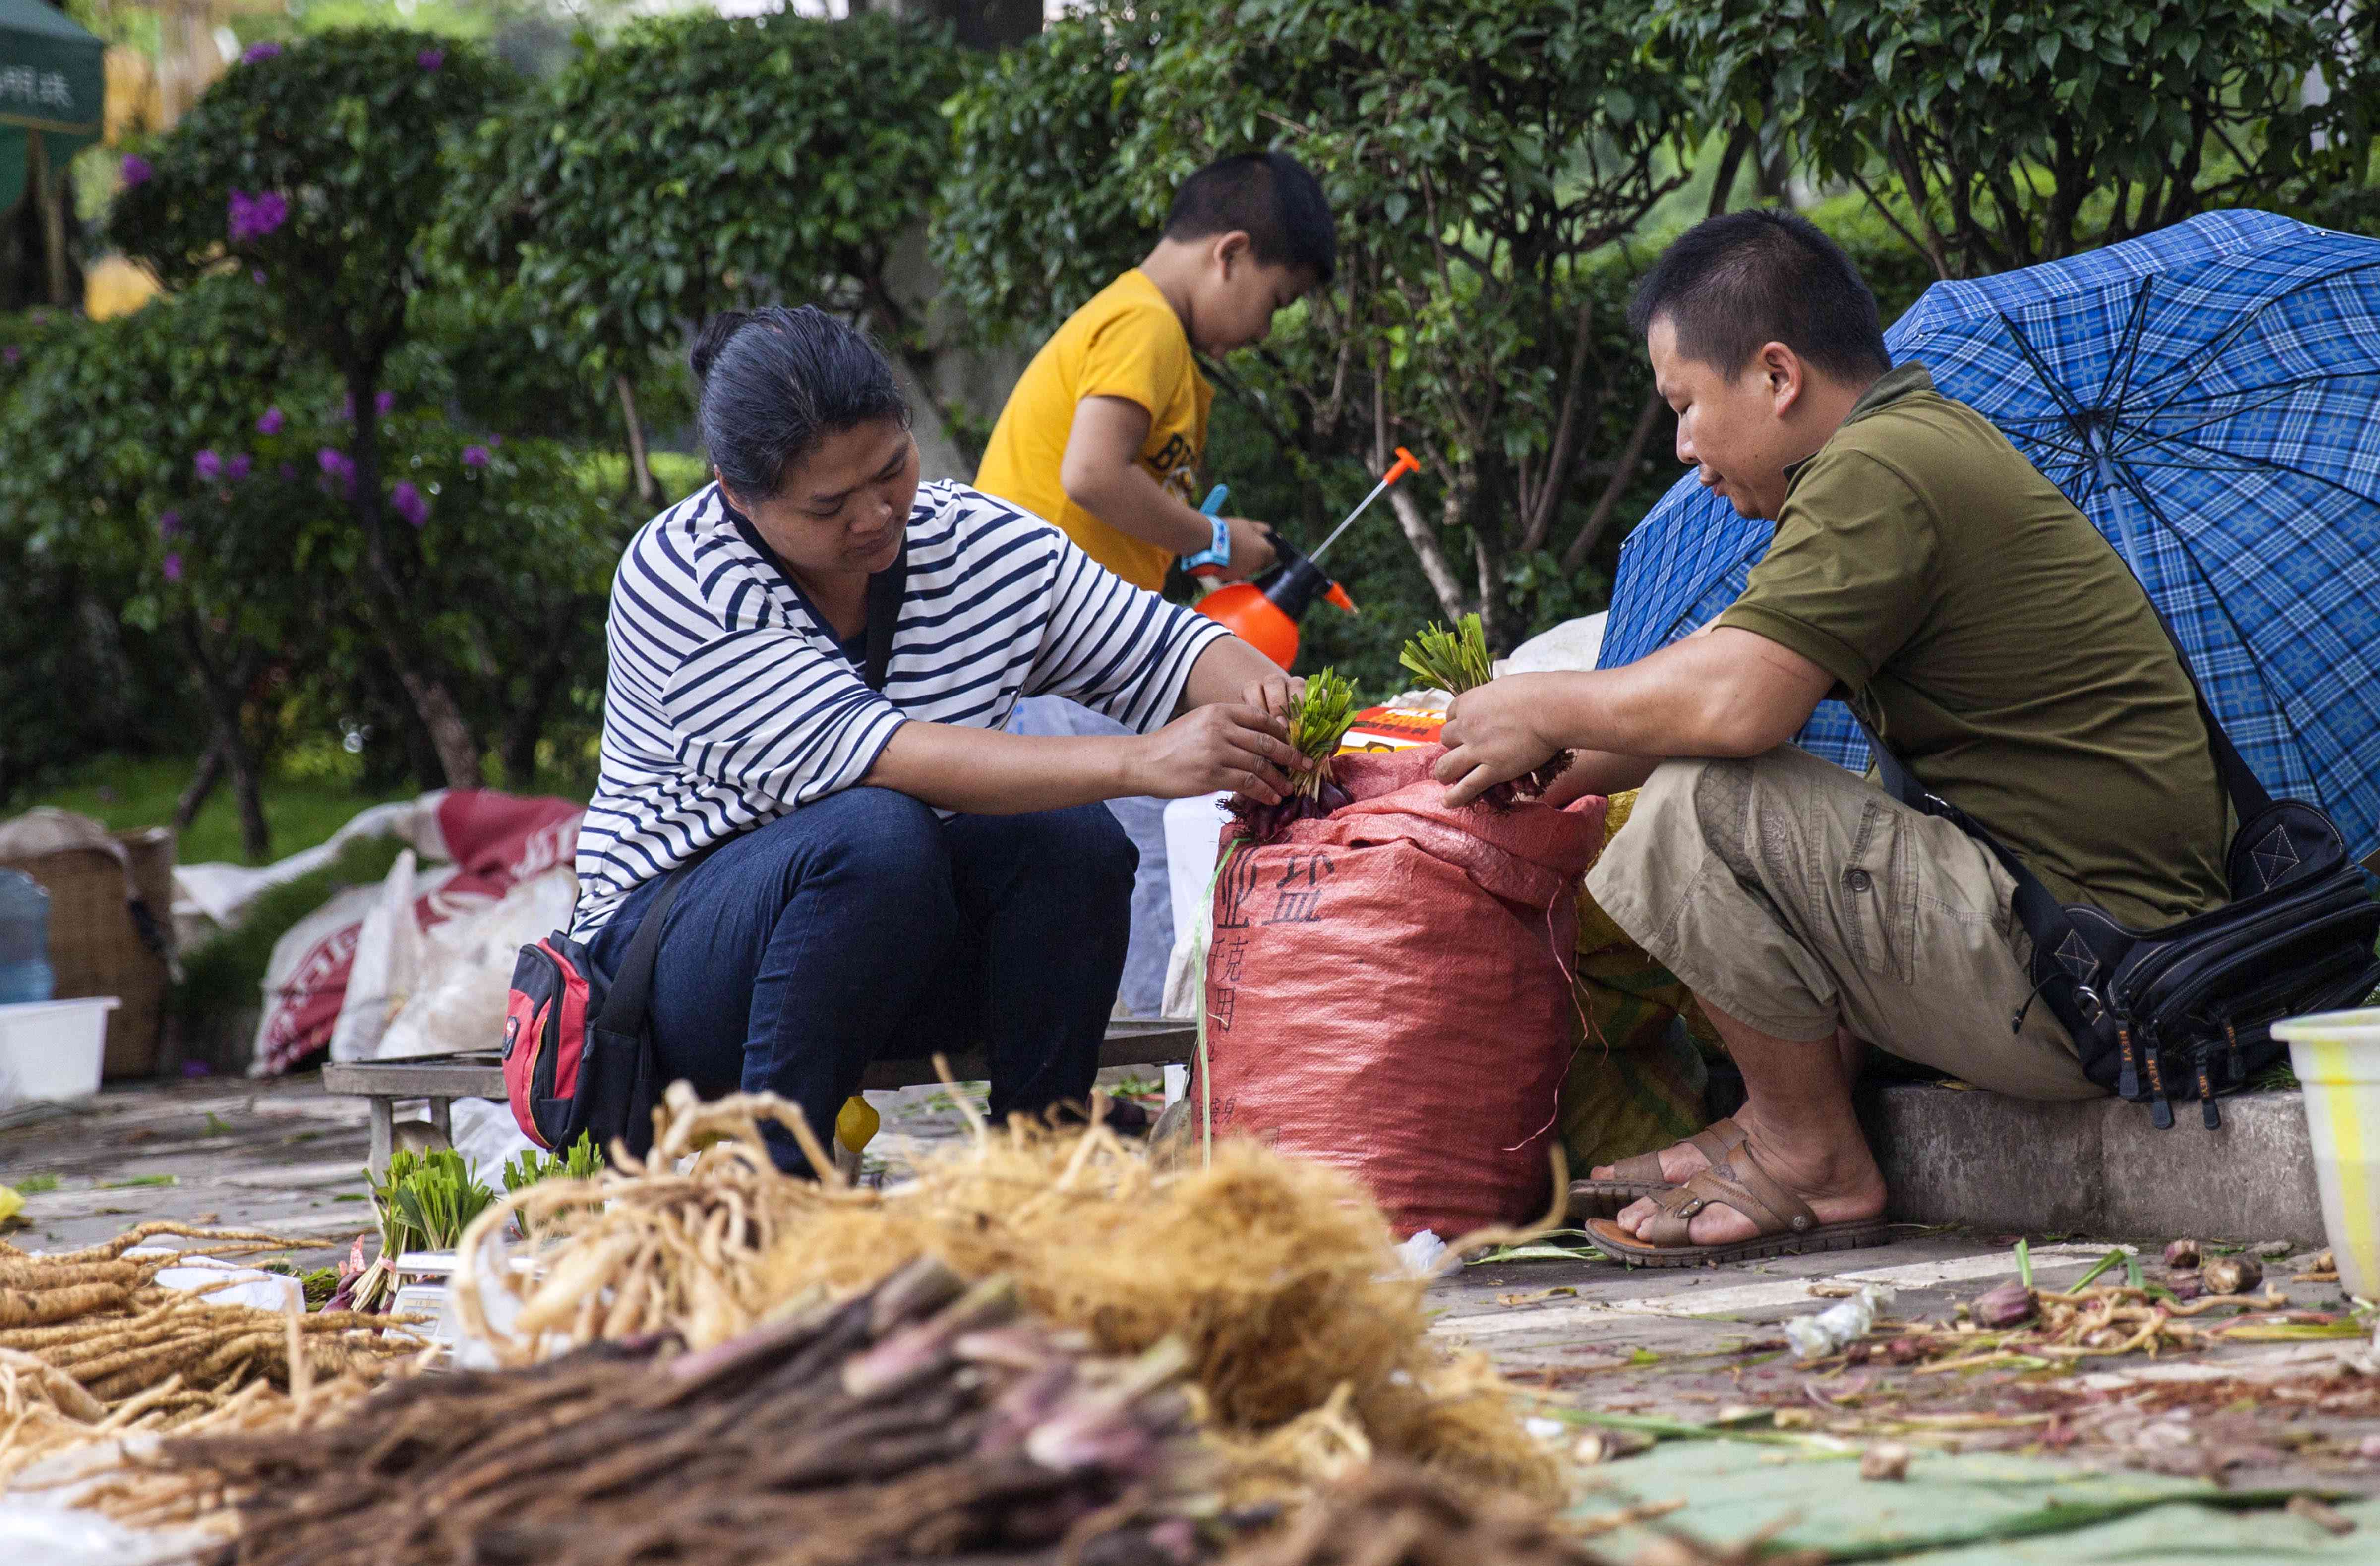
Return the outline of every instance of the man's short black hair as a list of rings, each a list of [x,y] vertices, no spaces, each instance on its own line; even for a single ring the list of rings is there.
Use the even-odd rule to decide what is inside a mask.
[[[1833,380],[1862,386],[1892,368],[1874,296],[1845,252],[1807,219],[1781,210],[1746,210],[1711,217],[1686,232],[1664,251],[1634,292],[1629,313],[1630,329],[1642,338],[1658,318],[1670,321],[1680,354],[1734,377],[1767,342],[1781,342]]]
[[[1238,230],[1247,232],[1256,260],[1266,264],[1293,266],[1312,273],[1317,285],[1328,285],[1335,270],[1336,241],[1333,216],[1319,184],[1311,172],[1289,153],[1275,152],[1232,155],[1212,162],[1189,177],[1177,190],[1162,232],[1167,239],[1192,241]]]

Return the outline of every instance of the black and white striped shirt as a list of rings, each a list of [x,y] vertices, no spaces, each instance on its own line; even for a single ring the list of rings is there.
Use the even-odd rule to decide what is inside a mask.
[[[1111,576],[1047,523],[961,484],[922,485],[907,524],[907,576],[883,693],[875,693],[801,595],[742,537],[713,484],[652,519],[632,540],[613,580],[608,625],[609,667],[599,783],[577,836],[576,935],[598,929],[630,892],[711,843],[859,783],[905,719],[997,730],[1022,696],[1062,694],[1146,733],[1172,717],[1194,662],[1224,628]]]

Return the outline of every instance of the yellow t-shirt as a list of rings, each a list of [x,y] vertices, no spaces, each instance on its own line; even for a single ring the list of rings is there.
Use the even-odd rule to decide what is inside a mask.
[[[1152,280],[1137,268],[1126,272],[1074,314],[1037,354],[1015,385],[990,436],[975,486],[1055,524],[1091,557],[1126,581],[1148,590],[1160,590],[1174,556],[1168,549],[1116,529],[1070,500],[1061,482],[1061,467],[1076,407],[1087,396],[1123,397],[1148,410],[1152,424],[1137,461],[1151,476],[1195,508],[1199,503],[1194,471],[1205,446],[1213,389],[1198,370],[1183,325]]]

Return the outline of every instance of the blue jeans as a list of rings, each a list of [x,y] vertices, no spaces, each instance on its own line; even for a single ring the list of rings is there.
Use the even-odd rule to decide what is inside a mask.
[[[821,1142],[831,1145],[834,1117],[871,1061],[983,1048],[990,1059],[992,1119],[1087,1101],[1125,958],[1136,853],[1112,816],[1099,805],[1025,815],[938,817],[930,807],[897,791],[856,786],[803,807],[719,847],[690,874],[662,931],[650,1012],[662,1083],[685,1078],[706,1099],[735,1090],[771,1090],[800,1104]],[[662,880],[658,877],[635,892],[590,943],[596,963],[612,973]],[[771,1147],[780,1167],[797,1172],[808,1167],[790,1136],[771,1125]]]

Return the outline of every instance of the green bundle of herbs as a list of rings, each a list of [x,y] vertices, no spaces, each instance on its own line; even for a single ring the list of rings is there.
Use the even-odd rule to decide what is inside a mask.
[[[1430,686],[1457,697],[1491,680],[1491,664],[1479,615],[1469,613],[1451,630],[1434,622],[1405,644],[1399,662]],[[1552,759],[1522,778],[1492,787],[1481,795],[1482,802],[1495,808],[1509,808],[1516,797],[1539,795],[1571,766],[1570,752],[1559,750]]]
[[[606,1159],[592,1142],[591,1134],[583,1131],[578,1139],[559,1154],[524,1148],[502,1168],[502,1180],[507,1196],[547,1179],[559,1178],[574,1180],[592,1179],[606,1168]]]
[[[1227,806],[1233,818],[1260,844],[1273,842],[1295,820],[1328,816],[1351,801],[1334,778],[1334,762],[1340,746],[1357,710],[1356,685],[1327,666],[1309,678],[1289,714],[1290,743],[1307,765],[1291,771],[1289,792],[1278,805],[1265,805],[1237,794]]]
[[[380,1232],[380,1255],[343,1290],[347,1299],[333,1303],[359,1311],[384,1311],[394,1299],[397,1286],[396,1261],[404,1252],[455,1250],[470,1222],[495,1199],[492,1190],[478,1179],[475,1169],[450,1147],[421,1154],[401,1147],[392,1155],[386,1175],[371,1184],[371,1196]]]

